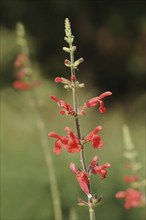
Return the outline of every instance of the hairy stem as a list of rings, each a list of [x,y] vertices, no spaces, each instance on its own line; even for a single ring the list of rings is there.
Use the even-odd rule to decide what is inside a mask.
[[[72,50],[71,52],[72,44],[73,43],[69,42],[70,53],[71,69],[71,76],[74,76],[75,80],[73,82],[72,80],[73,86],[72,90],[73,102],[73,106],[75,113],[74,120],[75,118],[75,124],[77,135],[80,141],[82,140],[82,137],[80,127],[80,123],[78,113],[77,95],[76,90],[76,84],[75,69],[73,65],[74,63],[74,53]],[[87,165],[84,151],[84,147],[82,145],[82,148],[80,152],[80,158],[83,170],[86,172],[87,172]],[[95,215],[94,208],[89,198],[88,197],[89,209],[90,220],[95,220]],[[89,178],[89,189],[91,195],[91,183]]]

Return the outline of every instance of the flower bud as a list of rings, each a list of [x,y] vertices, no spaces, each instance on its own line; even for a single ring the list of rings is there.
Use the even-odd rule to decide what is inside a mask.
[[[76,88],[77,86],[77,88],[81,88],[85,87],[85,84],[83,83],[79,83],[81,84],[77,84]]]
[[[65,90],[66,89],[69,89],[71,87],[68,85],[64,85]]]
[[[75,64],[73,64],[75,68],[81,63],[84,61],[83,58],[79,58],[78,60],[73,63]]]
[[[66,37],[64,37],[64,40],[68,43],[69,43],[69,39]]]
[[[76,50],[76,46],[73,46],[71,49],[72,53],[73,52]]]
[[[70,48],[64,47],[63,48],[63,49],[65,52],[70,53]]]
[[[68,60],[66,58],[64,62],[65,66],[70,67],[71,67],[71,62]]]

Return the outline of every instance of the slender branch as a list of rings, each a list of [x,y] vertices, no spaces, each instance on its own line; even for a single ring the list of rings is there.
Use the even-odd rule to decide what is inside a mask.
[[[43,151],[45,161],[48,172],[48,178],[49,176],[51,190],[53,206],[54,208],[54,212],[55,220],[61,220],[63,219],[62,215],[61,204],[59,195],[59,191],[55,174],[55,170],[54,168],[52,155],[48,146],[47,132],[45,124],[42,116],[40,104],[39,106],[39,99],[37,93],[33,87],[31,90],[31,97],[35,104],[35,109],[34,107],[35,112],[37,127],[39,132],[41,144]],[[29,57],[29,51],[27,43],[27,41],[25,38],[25,32],[23,24],[19,23],[18,22],[17,29],[17,38],[19,39],[19,43],[22,54],[23,53],[27,55],[28,59],[25,65],[24,65],[28,70],[28,79],[31,84],[33,83],[32,74],[32,70],[31,63]]]
[[[73,87],[72,89],[73,105],[73,106],[75,113],[74,120],[75,118],[75,124],[77,135],[77,136],[81,142],[82,138],[80,127],[80,123],[78,113],[77,95],[76,90],[76,78],[75,74],[74,59],[74,51],[72,51],[72,45],[73,47],[71,40],[69,40],[69,44],[70,54],[71,68],[70,66],[71,72],[71,76],[74,76],[74,81],[72,80]],[[86,172],[87,172],[87,165],[84,150],[84,148],[82,144],[82,148],[80,152],[80,158],[83,170]],[[89,210],[90,220],[95,220],[95,214],[94,207],[90,199],[91,198],[88,198]],[[91,195],[91,182],[89,178],[89,191]],[[71,30],[70,28],[70,32],[71,34]]]

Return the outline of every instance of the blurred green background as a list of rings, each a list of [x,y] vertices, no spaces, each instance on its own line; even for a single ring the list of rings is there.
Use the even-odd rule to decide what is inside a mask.
[[[68,126],[75,130],[72,117],[63,117],[58,114],[59,109],[49,99],[49,95],[54,95],[71,103],[71,94],[63,90],[62,85],[56,85],[53,81],[54,77],[59,76],[68,77],[69,72],[63,63],[67,55],[62,51],[62,47],[66,45],[64,41],[64,18],[69,17],[71,21],[73,34],[75,35],[75,43],[77,47],[76,58],[83,57],[85,62],[80,65],[80,70],[77,74],[79,82],[85,82],[86,87],[78,93],[80,105],[89,98],[98,95],[102,92],[108,90],[113,91],[113,96],[104,100],[108,112],[104,115],[100,115],[96,107],[88,111],[86,116],[81,118],[81,129],[84,136],[98,125],[103,125],[101,136],[105,147],[97,151],[88,146],[86,155],[88,163],[96,153],[100,156],[100,163],[110,162],[112,165],[105,180],[101,181],[99,176],[92,176],[93,190],[96,194],[103,195],[104,203],[96,208],[96,215],[98,220],[145,220],[145,207],[128,210],[124,210],[122,201],[115,199],[115,193],[128,187],[123,181],[123,176],[127,174],[124,165],[125,161],[123,156],[124,146],[122,127],[124,123],[128,124],[133,142],[138,153],[137,161],[141,163],[143,167],[138,174],[144,179],[145,155],[145,74],[146,70],[145,63],[146,18],[144,1],[43,1],[27,1],[1,0],[1,21],[0,25],[1,31],[0,83],[1,107],[1,220],[14,219],[39,220],[44,219],[53,220],[54,218],[49,179],[36,123],[36,119],[29,91],[25,92],[17,91],[12,88],[12,84],[15,79],[14,62],[19,51],[16,41],[15,26],[18,21],[24,22],[31,56],[34,78],[40,80],[41,86],[36,90],[40,103],[42,115],[46,125],[46,135],[51,130],[64,136],[64,127]],[[77,197],[86,198],[80,189],[74,175],[70,172],[69,165],[71,161],[79,165],[79,154],[71,155],[64,151],[61,155],[57,156],[52,153],[60,195],[64,219],[68,220],[71,208],[75,208],[79,220],[88,218],[88,209],[76,206]],[[53,148],[55,142],[49,138],[48,148]]]

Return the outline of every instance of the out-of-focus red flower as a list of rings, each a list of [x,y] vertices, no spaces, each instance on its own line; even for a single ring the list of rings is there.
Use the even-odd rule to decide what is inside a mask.
[[[90,196],[89,187],[89,182],[88,175],[85,171],[81,171],[78,167],[77,169],[74,163],[71,163],[70,166],[70,168],[72,171],[76,176],[78,182],[82,190],[86,195]]]
[[[135,182],[139,180],[139,177],[137,176],[125,176],[124,179],[125,182],[130,183]]]
[[[131,168],[132,166],[133,165],[129,162],[126,162],[124,165],[125,168]]]
[[[28,73],[24,70],[20,70],[16,75],[17,78],[19,79],[23,79],[27,74]]]
[[[84,108],[89,108],[95,106],[99,103],[100,105],[99,110],[102,114],[103,113],[107,110],[106,109],[104,106],[104,101],[103,103],[102,99],[108,96],[112,95],[112,92],[108,91],[101,94],[101,95],[90,99],[83,104],[83,108],[86,109]]]
[[[61,136],[53,132],[51,132],[47,135],[50,137],[56,138],[58,140],[55,143],[55,147],[53,148],[53,152],[56,154],[60,154],[62,150],[62,146],[63,147],[70,153],[80,152],[81,150],[81,145],[79,139],[77,137],[68,126],[67,128],[66,126],[65,131],[67,132],[67,136]]]
[[[118,199],[125,199],[125,203],[124,206],[127,210],[128,209],[133,207],[134,208],[138,207],[142,205],[144,201],[143,199],[143,195],[142,195],[141,191],[133,189],[134,188],[129,188],[125,191],[120,191],[114,196]]]
[[[20,80],[15,80],[13,83],[13,87],[18,90],[28,90],[32,88],[33,87],[29,84]]]
[[[27,59],[27,55],[23,53],[19,54],[15,61],[14,66],[17,68],[21,67],[26,61]]]
[[[95,148],[101,148],[103,146],[103,142],[102,142],[100,137],[97,133],[101,130],[102,130],[102,127],[101,126],[97,126],[95,129],[86,136],[85,141],[87,142],[91,141],[92,142],[92,146]]]
[[[102,165],[98,165],[97,160],[98,162],[99,157],[97,156],[95,156],[91,162],[88,169],[89,174],[93,174],[91,173],[95,174],[99,174],[103,180],[104,178],[105,180],[107,173],[106,167],[107,168],[111,167],[111,164],[110,163],[106,163]]]
[[[56,96],[51,96],[51,99],[55,101],[56,101],[56,102],[60,108],[62,108],[64,109],[60,111],[60,114],[74,115],[75,113],[73,109],[68,103],[63,100],[58,99]]]

